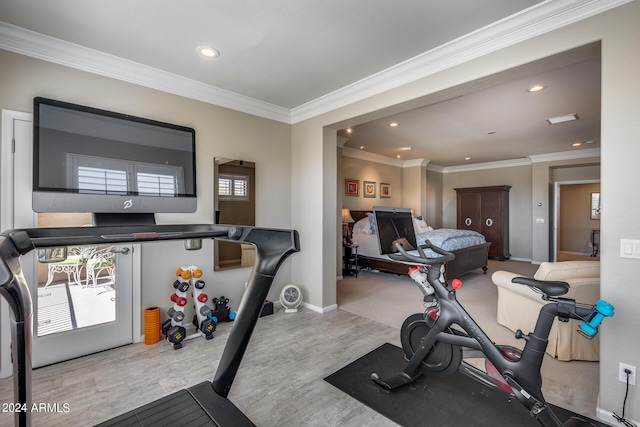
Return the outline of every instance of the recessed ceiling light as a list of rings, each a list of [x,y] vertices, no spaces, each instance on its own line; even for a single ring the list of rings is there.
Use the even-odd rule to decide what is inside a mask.
[[[582,145],[582,142],[576,142],[572,143],[572,145],[573,147],[577,147]]]
[[[488,135],[492,135],[496,133],[496,131],[488,131],[487,133]]]
[[[586,144],[592,144],[596,142],[593,140],[588,140],[583,142]]]
[[[365,147],[364,146],[360,146],[360,149],[364,149]]]
[[[351,132],[352,134],[352,128],[348,128],[347,127],[346,132],[350,134]]]
[[[396,122],[393,122],[388,125],[391,127],[397,127],[400,125]]]
[[[576,113],[572,113],[574,114],[570,114],[559,116],[549,118],[545,119],[551,124],[556,124],[565,122],[578,120],[578,117]]]
[[[467,161],[472,159],[472,157],[465,157],[465,161],[466,159]]]
[[[408,146],[410,147],[402,147],[398,149],[401,151],[411,151],[412,149],[412,147]]]
[[[539,92],[545,89],[546,89],[546,85],[538,84],[533,86],[532,86],[525,90],[528,92],[532,93]]]
[[[397,155],[397,158],[399,159],[402,157],[399,155]]]
[[[214,58],[220,56],[220,55],[219,51],[211,47],[207,46],[198,46],[196,50],[202,55],[209,58]]]

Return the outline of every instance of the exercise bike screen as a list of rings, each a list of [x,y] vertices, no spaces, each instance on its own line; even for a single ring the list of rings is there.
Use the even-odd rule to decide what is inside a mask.
[[[410,209],[404,208],[374,207],[373,211],[376,220],[378,235],[379,250],[382,255],[394,253],[398,252],[395,245],[396,242],[400,242],[405,250],[414,250],[417,248],[415,232],[413,220]]]

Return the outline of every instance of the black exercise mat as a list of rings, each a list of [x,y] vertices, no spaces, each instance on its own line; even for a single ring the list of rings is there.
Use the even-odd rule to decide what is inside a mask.
[[[402,349],[387,343],[325,378],[327,382],[400,425],[407,427],[414,426],[539,426],[539,424],[516,399],[509,400],[508,396],[498,391],[490,389],[458,372],[447,378],[434,378],[423,376],[411,384],[402,387],[391,392],[382,389],[369,378],[374,371],[382,378],[402,370],[406,364]],[[554,414],[563,422],[576,414],[553,405]],[[606,427],[605,424],[590,420],[594,425]]]

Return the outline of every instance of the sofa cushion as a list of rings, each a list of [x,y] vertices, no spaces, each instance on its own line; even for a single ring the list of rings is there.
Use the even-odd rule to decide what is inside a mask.
[[[534,276],[534,278],[538,280],[557,281],[565,281],[571,278],[583,278],[585,277],[600,278],[600,261],[564,261],[562,262],[544,262],[542,263]]]

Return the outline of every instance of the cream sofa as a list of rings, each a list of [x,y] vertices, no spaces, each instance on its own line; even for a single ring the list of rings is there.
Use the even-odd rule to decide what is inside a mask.
[[[512,278],[522,276],[506,271],[497,271],[492,275],[492,279],[498,290],[498,298],[497,319],[498,323],[514,331],[521,330],[526,334],[533,331],[541,307],[546,304],[540,295],[527,286],[510,282]],[[542,280],[564,281],[570,285],[570,291],[562,297],[574,299],[579,303],[594,304],[599,299],[600,289],[600,261],[567,261],[563,262],[543,262],[533,277]],[[589,340],[580,335],[577,331],[581,321],[572,319],[565,323],[555,319],[549,338],[547,353],[561,360],[580,360],[595,361],[599,360],[599,336]]]

